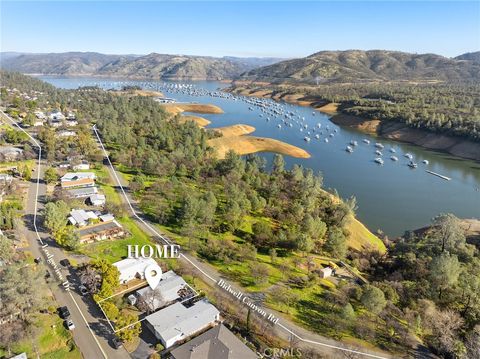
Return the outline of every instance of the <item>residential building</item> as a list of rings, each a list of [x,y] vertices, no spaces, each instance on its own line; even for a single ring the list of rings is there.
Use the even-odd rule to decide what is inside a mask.
[[[327,278],[331,276],[333,271],[331,267],[326,267],[321,269],[320,270],[320,278]]]
[[[88,199],[89,203],[94,206],[101,206],[105,205],[106,201],[106,199],[105,195],[96,193],[98,194],[96,194],[90,195]]]
[[[171,355],[173,359],[195,359],[199,358],[206,359],[256,359],[257,355],[249,348],[236,336],[222,324],[220,324],[182,345],[171,351]]]
[[[62,137],[71,137],[76,136],[76,132],[67,130],[64,130],[57,132],[57,136]]]
[[[180,298],[185,287],[187,287],[187,284],[181,276],[177,275],[174,271],[170,270],[162,274],[162,278],[155,289],[155,292],[159,291],[157,296],[149,286],[136,291],[137,298],[144,298],[147,305],[152,312]]]
[[[95,174],[91,172],[69,172],[64,175],[61,179],[61,184],[62,188],[81,187],[91,187],[95,185]]]
[[[140,279],[144,279],[145,268],[151,264],[156,264],[156,261],[152,258],[145,258],[141,257],[139,258],[127,258],[123,260],[113,263],[114,266],[116,266],[120,273],[120,283],[124,284],[136,278]]]
[[[99,221],[99,218],[97,214],[92,211],[86,211],[82,209],[72,209],[68,218],[68,221],[73,225],[79,227],[83,227],[90,223],[97,221]]]
[[[6,161],[15,161],[19,159],[23,154],[23,150],[19,148],[11,146],[0,146],[0,159],[2,159]]]
[[[75,188],[68,190],[67,189],[67,194],[72,198],[85,198],[89,197],[98,193],[98,191],[97,187],[81,187],[79,188]]]
[[[125,236],[126,233],[122,226],[115,220],[107,222],[101,222],[96,224],[90,225],[80,228],[77,232],[80,239],[80,243],[89,243],[97,241],[119,238]]]
[[[90,169],[90,166],[88,162],[87,161],[83,161],[77,164],[72,166],[73,171],[86,170]]]
[[[55,111],[50,112],[48,116],[50,120],[64,121],[63,120],[65,119],[65,115],[64,117],[63,113],[58,110],[53,110]]]
[[[220,319],[220,312],[211,304],[207,300],[202,300],[195,303],[191,306],[187,308],[182,303],[178,302],[156,312],[146,317],[146,325],[161,342],[164,347],[168,348],[180,341],[184,340],[197,333],[207,328],[216,324]]]

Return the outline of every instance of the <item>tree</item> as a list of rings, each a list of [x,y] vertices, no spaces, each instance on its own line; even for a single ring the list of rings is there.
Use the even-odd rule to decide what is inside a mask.
[[[269,251],[270,259],[271,263],[274,264],[276,263],[277,257],[277,252],[275,248],[271,248]]]
[[[251,275],[253,279],[255,284],[263,284],[267,282],[269,274],[269,270],[268,266],[262,263],[257,262],[253,262],[250,268]]]
[[[30,181],[32,176],[32,170],[29,164],[23,162],[18,165],[18,169],[17,169],[21,177],[26,181]]]
[[[76,231],[70,230],[65,230],[64,232],[63,230],[61,236],[57,239],[57,243],[61,246],[66,248],[70,250],[74,250],[78,248],[80,244],[80,240],[79,235]]]
[[[115,324],[116,330],[121,330],[116,334],[120,339],[126,342],[131,342],[140,335],[141,331],[141,324],[138,320],[138,316],[126,310],[122,310],[119,315]]]
[[[45,205],[44,214],[44,222],[46,227],[50,230],[57,241],[62,239],[65,229],[67,225],[67,217],[69,213],[69,207],[64,201],[60,200],[55,203],[54,202],[50,202]]]
[[[282,286],[276,286],[272,289],[271,293],[274,300],[286,306],[287,313],[291,312],[290,311],[290,309],[299,299],[299,295],[292,291],[291,288],[286,287]]]
[[[313,250],[314,246],[314,242],[311,237],[303,233],[299,235],[298,240],[298,247],[303,253],[304,258],[308,252],[309,253]]]
[[[52,167],[48,167],[45,171],[44,176],[45,181],[49,184],[55,183],[58,179],[58,175],[56,169]]]
[[[15,255],[15,251],[12,244],[12,241],[10,240],[6,237],[2,235],[0,235],[0,259],[6,263],[7,264],[11,262]]]
[[[433,227],[429,233],[429,237],[432,242],[439,245],[441,253],[447,251],[451,253],[457,253],[456,248],[464,248],[466,241],[464,231],[461,226],[460,221],[457,217],[452,214],[441,214],[433,219]]]
[[[323,248],[332,255],[337,258],[343,259],[346,255],[347,247],[346,238],[341,228],[335,227],[330,228],[327,240]]]
[[[145,291],[139,298],[138,304],[138,308],[142,311],[146,312],[149,314],[156,310],[160,306],[165,304],[165,299],[160,289],[156,288],[157,289]]]
[[[118,317],[120,312],[118,308],[114,303],[110,302],[108,300],[101,303],[101,307],[105,313],[105,314],[110,321],[113,321],[117,320]]]
[[[456,256],[448,253],[443,253],[439,256],[435,257],[432,261],[430,265],[430,277],[432,285],[434,289],[438,294],[438,298],[442,300],[442,295],[445,290],[453,287],[457,283],[460,272],[460,264]]]
[[[385,307],[387,303],[383,292],[378,288],[371,285],[368,285],[364,290],[360,300],[363,305],[370,311],[378,315]]]
[[[345,320],[349,321],[353,321],[355,319],[356,315],[354,309],[350,303],[347,303],[342,309],[341,313],[341,317]]]
[[[94,295],[94,300],[98,301],[104,298],[110,297],[113,294],[120,284],[119,279],[120,274],[118,268],[105,260],[106,259],[99,259],[97,260],[91,261],[89,265],[101,276],[101,285],[100,289],[97,294]]]
[[[273,173],[279,174],[284,172],[285,168],[285,161],[282,155],[278,154],[275,154],[274,156],[272,169]]]
[[[253,242],[255,246],[259,247],[268,248],[272,245],[272,239],[273,235],[272,230],[270,225],[264,221],[258,221],[252,225],[253,238]]]

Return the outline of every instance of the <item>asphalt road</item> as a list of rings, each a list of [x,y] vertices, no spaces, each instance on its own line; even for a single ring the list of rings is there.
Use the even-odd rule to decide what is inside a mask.
[[[50,287],[57,303],[51,303],[58,307],[67,306],[76,328],[72,331],[74,340],[85,359],[96,359],[109,358],[130,359],[130,356],[123,347],[115,350],[111,345],[113,334],[100,310],[91,297],[83,297],[76,290],[78,286],[75,275],[71,269],[62,267],[62,273],[71,283],[69,291],[65,290],[61,282],[57,279],[51,267],[46,261],[45,254],[41,249],[42,245],[38,238],[38,235],[44,244],[48,244],[49,251],[58,265],[59,261],[67,257],[66,253],[51,240],[41,224],[42,220],[41,215],[44,205],[46,190],[46,185],[43,179],[45,165],[42,161],[39,172],[38,166],[35,167],[29,187],[27,201],[24,212],[24,225],[19,228],[29,243],[29,248],[33,256],[43,258],[43,262],[51,275]],[[1,112],[7,122],[14,126],[11,119]],[[34,221],[35,213],[37,213],[37,227],[35,230]],[[37,175],[39,180],[37,193]]]

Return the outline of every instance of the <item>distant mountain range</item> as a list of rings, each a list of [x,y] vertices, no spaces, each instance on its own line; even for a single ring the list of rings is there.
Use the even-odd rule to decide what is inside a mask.
[[[4,69],[37,74],[118,77],[134,79],[202,79],[214,80],[235,79],[277,83],[307,84],[326,83],[339,83],[383,81],[414,81],[425,82],[448,81],[465,81],[480,80],[480,52],[469,53],[453,58],[449,58],[433,54],[414,54],[394,51],[376,50],[365,51],[359,50],[347,51],[322,51],[303,58],[287,60],[276,58],[263,58],[215,57],[157,54],[141,55],[110,55],[91,52],[75,52],[38,54],[5,52],[0,54],[0,66]]]
[[[275,58],[248,58],[226,57],[220,58],[200,56],[170,55],[153,53],[148,55],[109,55],[91,52],[68,52],[66,53],[32,54],[12,53],[1,53],[0,58],[0,65],[3,69],[32,74],[71,75],[87,76],[86,75],[121,77],[136,79],[205,79],[214,80],[231,79],[237,77],[241,74],[254,68],[271,64],[283,60]]]
[[[384,81],[419,81],[423,82],[448,81],[465,81],[480,80],[480,63],[478,62],[479,52],[462,55],[453,59],[433,54],[414,54],[394,51],[376,50],[367,51],[355,50],[347,51],[322,51],[303,58],[284,61],[248,71],[240,77],[244,80],[249,80],[276,83],[308,84],[323,83],[338,83]]]

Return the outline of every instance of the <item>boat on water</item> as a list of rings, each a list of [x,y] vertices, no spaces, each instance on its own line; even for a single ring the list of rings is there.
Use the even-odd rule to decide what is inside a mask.
[[[370,141],[367,139],[363,139],[363,142],[367,144],[370,144]]]
[[[409,167],[412,168],[416,168],[418,167],[417,163],[413,162],[414,161],[410,161],[408,164]]]
[[[384,160],[382,158],[378,157],[379,158],[375,158],[374,162],[378,164],[382,165],[384,164]]]
[[[318,123],[317,126],[317,128],[321,128],[322,124],[321,126],[321,123]]]
[[[328,136],[333,137],[334,137],[334,134],[332,133]]]
[[[355,146],[359,145],[358,144],[358,142],[353,140],[351,140],[350,143],[350,145]]]
[[[398,161],[398,157],[394,156],[392,156],[389,158],[393,161]]]
[[[319,139],[320,137],[319,133],[318,135],[317,133],[315,136],[316,139]]]
[[[422,163],[426,165],[430,164],[429,163],[429,161],[427,160],[423,160]]]
[[[411,153],[407,153],[403,156],[411,160],[413,159],[413,155],[409,154]]]
[[[311,139],[309,138],[311,137],[305,136],[304,139],[306,142],[310,142]]]
[[[328,138],[325,138],[324,142],[325,140],[325,143],[328,143],[329,142]]]
[[[381,151],[377,150],[376,149],[375,154],[379,156],[383,156],[383,153]]]
[[[389,152],[390,150],[390,153],[396,153],[396,150],[394,148],[390,148]]]
[[[276,126],[280,129],[282,126],[279,124]]]
[[[352,153],[353,153],[353,148],[351,146],[347,146],[345,150],[347,151],[345,152]]]
[[[375,143],[375,147],[378,148],[383,149],[384,147],[384,145],[380,143]]]

